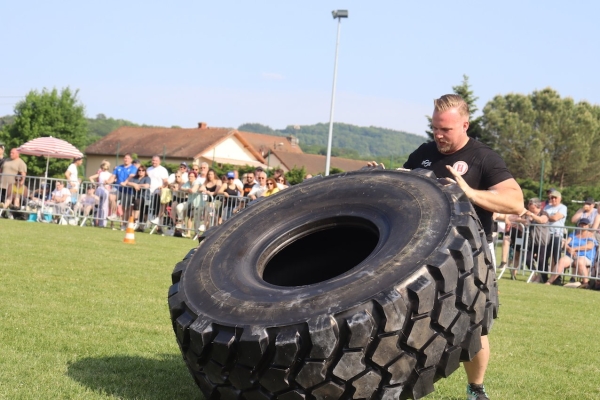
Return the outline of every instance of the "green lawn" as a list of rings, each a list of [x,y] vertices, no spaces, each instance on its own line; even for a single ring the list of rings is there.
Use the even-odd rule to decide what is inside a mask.
[[[171,329],[166,299],[172,268],[194,244],[192,240],[136,233],[136,245],[125,245],[122,231],[31,223],[0,219],[0,399],[203,399],[182,361]],[[491,336],[492,358],[485,384],[492,399],[600,399],[600,318],[600,292],[527,284],[520,274],[518,282],[503,278],[500,284],[501,311]],[[465,374],[460,370],[447,379],[438,382],[431,399],[465,399]]]

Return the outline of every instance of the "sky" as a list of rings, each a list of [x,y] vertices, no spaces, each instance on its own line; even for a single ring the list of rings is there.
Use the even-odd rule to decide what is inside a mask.
[[[433,99],[450,92],[467,74],[480,110],[496,95],[531,92],[552,86],[563,97],[600,104],[600,81],[598,77],[600,26],[600,2],[590,1],[429,1],[261,1],[163,1],[105,0],[101,2],[63,0],[58,2],[20,0],[2,4],[0,31],[3,51],[0,63],[0,115],[13,115],[14,105],[31,90],[70,88],[76,90],[89,118],[100,114],[148,125],[194,127],[202,121],[213,127],[235,127],[252,121],[280,130],[289,125],[329,123],[338,21],[332,18],[331,10],[347,9],[350,17],[340,22],[334,121],[393,129],[424,135]]]

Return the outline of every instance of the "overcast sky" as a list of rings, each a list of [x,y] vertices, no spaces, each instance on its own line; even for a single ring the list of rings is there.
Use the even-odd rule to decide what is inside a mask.
[[[76,89],[89,117],[99,114],[145,124],[192,127],[202,120],[215,127],[236,127],[245,122],[258,122],[279,129],[292,124],[311,124],[329,121],[337,25],[330,12],[335,9],[349,9],[349,18],[342,20],[339,51],[337,85],[334,121],[367,126],[376,126],[424,134],[434,98],[448,92],[468,74],[480,108],[495,95],[517,92],[526,94],[550,86],[563,96],[600,104],[600,82],[598,78],[598,53],[600,1],[514,1],[492,2],[470,1],[312,1],[300,2],[278,1],[112,1],[93,2],[65,0],[58,2],[20,0],[3,4],[1,30],[3,56],[0,65],[0,115],[12,114],[15,103],[30,90],[55,87]]]

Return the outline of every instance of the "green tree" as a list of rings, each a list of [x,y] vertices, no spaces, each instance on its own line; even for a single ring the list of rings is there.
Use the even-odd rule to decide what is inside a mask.
[[[505,160],[510,170],[516,177],[536,179],[540,177],[542,160],[544,165],[544,176],[552,185],[561,187],[596,182],[600,174],[597,161],[593,152],[600,143],[600,111],[598,106],[593,106],[586,102],[575,103],[572,98],[561,98],[557,92],[549,88],[527,95],[517,94],[499,95],[485,105],[483,112],[483,128],[492,146]]]
[[[482,128],[481,121],[482,123],[482,116],[477,117],[473,116],[477,113],[478,109],[475,103],[479,98],[475,96],[469,83],[469,78],[467,75],[463,75],[463,80],[460,85],[454,86],[452,87],[453,93],[459,95],[464,99],[468,106],[469,116],[469,127],[467,131],[468,136],[481,141],[487,144],[488,141]],[[432,116],[426,116],[429,124],[429,128],[426,132],[429,139],[433,141],[432,122]]]
[[[299,168],[295,166],[295,167],[290,170],[286,173],[285,174],[286,179],[290,185],[294,185],[302,182],[307,173],[305,167],[303,166]]]
[[[77,97],[78,91],[72,91],[67,87],[59,91],[55,88],[51,90],[44,89],[40,92],[33,90],[28,93],[23,101],[16,104],[14,112],[14,122],[3,127],[1,134],[5,143],[10,147],[17,147],[26,142],[38,137],[50,136],[66,140],[82,151],[87,143],[87,122],[85,116],[85,108],[79,101]],[[28,166],[28,175],[41,175],[45,172],[46,162],[45,157],[21,156]],[[69,164],[68,160],[50,159],[49,176],[61,177]]]

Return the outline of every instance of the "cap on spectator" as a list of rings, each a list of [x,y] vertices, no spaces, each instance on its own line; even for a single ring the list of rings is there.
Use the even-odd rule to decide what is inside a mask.
[[[578,225],[590,225],[591,222],[590,221],[588,218],[582,218],[578,221]]]
[[[585,202],[586,205],[591,205],[595,204],[594,198],[590,197],[586,199]]]
[[[558,197],[562,197],[560,192],[554,189],[553,190],[549,192],[549,196]]]
[[[235,177],[235,176],[234,172],[230,171],[226,173],[226,175],[228,179],[234,179]]]
[[[140,159],[134,159],[132,162],[132,164],[141,164],[139,160]]]
[[[262,172],[265,170],[261,167],[259,166],[255,168],[255,171],[258,172]]]
[[[180,166],[184,166],[187,167],[188,166],[186,162],[184,162],[186,161],[182,162],[181,161]]]

